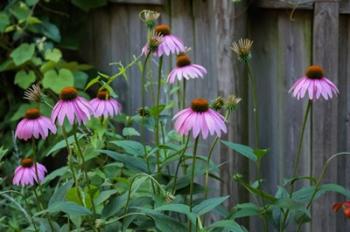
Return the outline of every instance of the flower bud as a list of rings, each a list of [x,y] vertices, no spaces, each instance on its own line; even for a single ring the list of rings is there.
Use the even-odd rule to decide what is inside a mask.
[[[140,19],[146,24],[148,28],[152,29],[154,28],[156,24],[156,20],[159,18],[160,14],[159,12],[150,10],[142,10],[139,15]]]
[[[222,109],[225,103],[224,99],[221,97],[217,97],[214,102],[213,101],[212,108],[217,111],[218,111]]]

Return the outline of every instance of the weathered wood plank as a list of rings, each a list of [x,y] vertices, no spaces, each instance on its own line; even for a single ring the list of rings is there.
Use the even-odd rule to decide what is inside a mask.
[[[330,2],[320,1],[315,3],[313,39],[313,63],[318,64],[324,67],[327,75],[333,82],[338,83],[338,48],[339,4],[335,2]],[[337,127],[337,99],[333,99],[328,101],[316,101],[314,105],[313,122],[313,139],[312,143],[313,147],[313,151],[312,155],[313,165],[312,170],[314,175],[319,175],[326,160],[333,154],[337,152],[337,144],[338,140]],[[312,212],[313,218],[311,227],[311,231],[337,231],[337,224],[330,207],[336,200],[335,194],[328,194],[321,198],[313,205]],[[332,162],[334,163],[329,167],[328,172],[324,180],[325,183],[337,181],[337,177],[336,162]]]
[[[135,4],[154,5],[162,5],[164,4],[164,0],[109,0],[109,2],[118,3]]]
[[[254,2],[254,6],[262,8],[275,9],[287,9],[294,10],[292,9],[301,10],[313,10],[314,8],[314,2],[317,0],[257,0]],[[350,3],[346,0],[330,0],[329,3],[339,2],[340,6],[339,7],[339,13],[342,14],[350,14]]]
[[[291,176],[293,167],[300,129],[305,109],[305,105],[302,101],[298,101],[289,94],[288,91],[294,81],[303,75],[305,67],[309,65],[311,60],[311,48],[312,14],[307,12],[296,12],[294,21],[290,20],[288,14],[282,11],[269,10],[254,14],[253,21],[255,22],[252,34],[254,42],[253,55],[253,71],[257,80],[258,100],[260,119],[260,147],[266,148],[270,149],[262,164],[262,175],[264,179],[264,188],[273,195],[283,179]],[[309,171],[309,160],[308,156],[309,138],[309,133],[306,131],[300,170],[301,175],[307,175]],[[252,231],[260,231],[258,226],[252,225]],[[253,133],[253,128],[252,119],[250,119],[250,132]],[[253,134],[250,135],[252,141]],[[289,231],[293,231],[292,227]]]
[[[340,93],[339,97],[339,101],[338,116],[338,151],[350,151],[350,100],[350,84],[349,80],[350,70],[350,46],[348,45],[350,41],[350,18],[347,16],[341,16],[339,23],[339,44],[341,45],[339,49],[339,75],[338,86]],[[339,160],[337,169],[338,173],[338,184],[342,185],[349,190],[350,187],[350,169],[349,171],[350,163],[350,157],[346,157]],[[332,216],[336,217],[338,230],[346,231],[350,231],[350,224],[348,223],[348,219],[341,214]],[[336,201],[343,201],[348,200],[341,196]]]

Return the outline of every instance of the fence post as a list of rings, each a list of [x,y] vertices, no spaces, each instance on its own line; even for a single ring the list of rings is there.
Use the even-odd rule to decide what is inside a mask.
[[[319,0],[315,2],[314,13],[313,44],[313,63],[321,65],[325,69],[325,73],[333,82],[338,83],[338,58],[339,24],[339,4],[337,0],[333,1],[325,1]],[[319,175],[322,167],[327,159],[333,154],[337,152],[337,98],[326,101],[317,101],[314,105],[312,132],[313,138],[311,142],[312,147],[311,156],[311,169],[314,175]],[[313,206],[312,211],[313,218],[311,226],[311,231],[337,231],[336,226],[336,220],[334,215],[330,209],[331,205],[336,201],[336,197],[334,193],[322,197],[322,200],[317,201]],[[336,161],[329,169],[324,182],[337,182],[337,178]]]

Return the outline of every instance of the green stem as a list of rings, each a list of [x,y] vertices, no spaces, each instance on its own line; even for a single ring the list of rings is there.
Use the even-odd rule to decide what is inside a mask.
[[[317,194],[320,188],[321,182],[325,175],[329,165],[332,160],[340,156],[346,155],[350,155],[350,153],[348,152],[341,152],[339,153],[333,154],[325,163],[322,169],[320,176],[317,181],[315,185],[315,189],[308,203],[306,208],[309,209],[310,209],[311,206],[313,201]],[[298,224],[297,231],[297,232],[301,231],[302,224]]]
[[[186,106],[186,79],[183,79],[182,84],[183,84],[182,97],[182,108],[184,109]]]
[[[77,136],[76,129],[76,125],[74,125],[73,130],[73,134],[74,138],[78,151],[79,154],[82,161],[82,170],[84,174],[85,180],[87,184],[88,191],[90,196],[90,200],[94,216],[96,216],[96,209],[94,201],[93,193],[90,184],[91,184],[88,175],[86,168],[86,164],[85,159],[80,146],[79,143]]]
[[[255,147],[258,148],[259,148],[259,116],[257,106],[257,94],[256,85],[256,81],[252,73],[252,70],[250,65],[248,61],[246,61],[246,65],[248,73],[248,78],[251,84],[252,88],[252,92],[253,98],[252,97],[253,109],[254,120],[255,130]]]
[[[296,157],[294,164],[293,172],[293,176],[294,178],[297,174],[299,163],[300,161],[302,148],[305,130],[308,119],[309,114],[312,109],[312,100],[309,100],[307,106],[303,119],[302,126],[299,139],[296,153],[295,157]],[[288,209],[285,213],[281,224],[280,225],[280,231],[284,231],[290,210]],[[295,182],[292,182],[291,186],[290,197],[292,197],[294,190],[295,185],[294,187]]]
[[[180,155],[179,162],[177,164],[175,172],[174,184],[173,186],[172,193],[175,194],[177,181],[179,169],[180,169],[180,166],[184,159],[185,154],[188,147],[188,146],[190,135],[188,135],[185,143],[185,147],[183,149],[181,154]]]
[[[309,114],[312,107],[312,100],[309,100],[307,106],[306,112],[305,112],[303,120],[302,127],[300,134],[297,150],[295,157],[296,157],[294,164],[293,172],[293,176],[296,176],[298,169],[299,163],[300,161],[302,148],[304,136],[306,126]],[[294,187],[294,185],[291,186]]]
[[[191,175],[190,190],[190,201],[189,199],[190,212],[192,212],[193,204],[193,195],[194,183],[195,175],[196,163],[197,147],[198,149],[199,136],[197,136],[195,140],[193,151],[192,160],[192,171]],[[192,224],[190,220],[189,222],[189,228],[190,232],[192,231]]]
[[[39,177],[37,165],[37,159],[38,161],[37,154],[37,149],[35,140],[33,137],[32,142],[33,158],[35,170],[36,180],[37,180],[38,188],[41,194],[40,195],[40,196],[44,195],[42,194],[43,192],[41,186],[41,181],[40,183]],[[42,210],[44,210],[44,206],[42,204],[42,199],[40,199],[38,194],[37,194],[35,186],[34,187],[34,193],[38,203]],[[52,231],[54,231],[54,227],[53,227],[50,215],[47,215],[47,220],[48,218],[49,225]]]
[[[162,77],[162,71],[163,57],[162,55],[159,59],[158,74],[157,92],[156,103],[156,109],[157,111],[155,125],[155,138],[156,146],[159,148],[160,142],[160,130],[159,126],[160,116],[159,105],[160,107],[161,88],[162,84],[161,85]],[[156,155],[157,163],[157,176],[160,177],[161,173],[160,153],[159,150],[159,149],[157,149]]]
[[[66,130],[64,125],[62,125],[62,132],[65,142],[68,152],[68,165],[72,173],[73,180],[76,187],[78,189],[79,189],[79,183],[75,173],[74,167],[71,161],[72,157],[72,150],[69,144]],[[78,196],[79,199],[82,204],[84,204],[83,198],[81,194],[82,194],[81,191],[78,190]]]
[[[34,228],[35,232],[39,232],[38,228],[37,227],[33,218],[33,216],[31,212],[31,207],[30,207],[26,196],[24,194],[23,197],[28,213],[28,214],[30,217],[31,222]]]

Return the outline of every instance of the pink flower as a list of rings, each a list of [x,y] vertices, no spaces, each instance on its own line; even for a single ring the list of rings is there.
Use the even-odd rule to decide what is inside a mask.
[[[184,78],[188,80],[188,79],[203,78],[204,75],[207,74],[207,71],[203,66],[195,64],[191,64],[191,61],[189,57],[184,53],[180,53],[177,57],[176,61],[176,65],[177,67],[172,70],[168,76],[168,82],[172,84],[174,83],[176,79],[181,80]]]
[[[78,96],[78,93],[76,89],[72,87],[66,87],[61,90],[60,96],[60,100],[56,104],[53,109],[51,116],[52,121],[55,122],[57,118],[59,125],[63,125],[66,116],[71,125],[73,125],[75,119],[79,124],[88,121],[93,113],[93,111],[88,101],[82,97]]]
[[[97,97],[91,100],[90,104],[94,112],[94,116],[97,117],[102,117],[100,116],[108,117],[112,117],[120,113],[121,111],[121,104],[117,101],[116,100],[111,98],[108,91],[106,90],[100,90],[97,95]]]
[[[173,120],[175,120],[175,128],[178,133],[182,135],[188,135],[191,129],[192,130],[192,134],[195,139],[201,133],[203,138],[206,139],[209,133],[212,135],[215,134],[220,138],[222,132],[227,133],[227,128],[224,122],[224,117],[220,114],[213,110],[209,108],[208,100],[201,98],[197,98],[192,101],[191,107],[185,109],[179,112],[174,116]]]
[[[26,159],[21,160],[21,165],[16,168],[13,180],[13,184],[15,185],[22,186],[33,186],[35,182],[38,183],[38,182],[42,182],[44,179],[45,174],[47,170],[43,164],[37,163],[34,164],[32,159],[28,158],[24,158]],[[37,168],[37,172],[36,174],[36,170]]]
[[[165,55],[169,56],[171,54],[178,54],[185,51],[185,46],[184,46],[182,41],[175,36],[171,34],[170,27],[165,24],[161,24],[155,27],[155,34],[161,36],[161,41],[154,52],[154,54],[158,56],[159,57],[165,54]],[[142,54],[147,54],[149,50],[148,45],[148,43],[142,50]]]
[[[20,139],[27,140],[31,138],[39,139],[37,138],[41,137],[43,139],[45,139],[48,135],[50,130],[54,135],[56,132],[56,128],[54,124],[49,118],[40,115],[40,111],[39,110],[35,108],[31,108],[26,111],[25,116],[18,124],[16,129],[15,136]]]
[[[321,95],[325,100],[332,99],[333,95],[337,95],[339,92],[335,84],[325,77],[323,69],[317,65],[313,65],[308,67],[306,74],[295,82],[289,91],[295,97],[299,100],[304,97],[307,91],[310,100],[314,100],[319,99]]]

